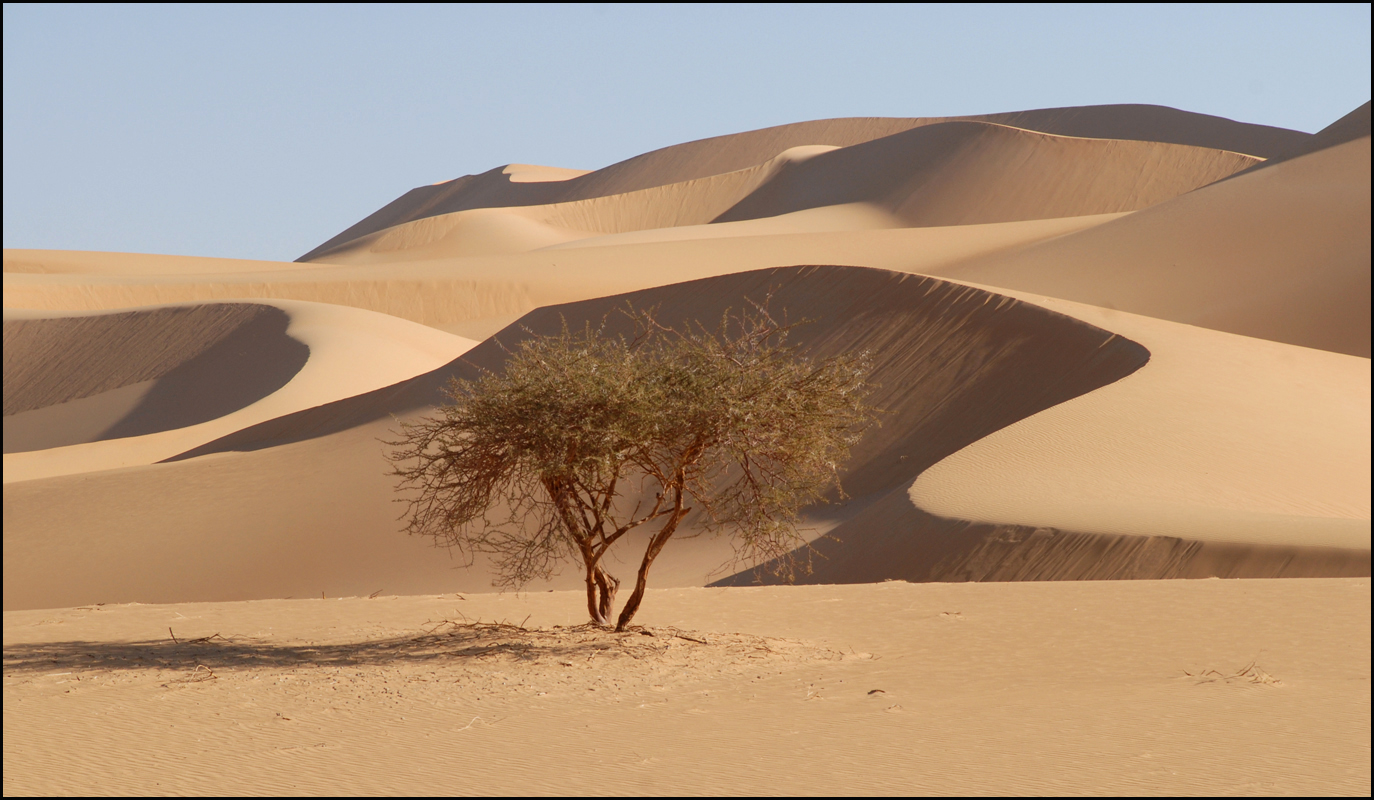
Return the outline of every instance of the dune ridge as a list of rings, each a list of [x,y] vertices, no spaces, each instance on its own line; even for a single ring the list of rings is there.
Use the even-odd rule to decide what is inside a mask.
[[[855,118],[809,121],[699,140],[653,151],[584,175],[556,182],[517,182],[505,177],[508,166],[426,187],[416,188],[297,259],[307,263],[350,241],[381,230],[423,218],[472,209],[554,204],[621,194],[743,170],[768,161],[790,148],[814,145],[845,147],[896,134],[924,125],[963,120],[997,123],[1060,136],[1156,142],[1230,151],[1265,158],[1299,147],[1311,134],[1244,123],[1159,106],[1121,105],[1050,109],[950,118]]]
[[[1371,135],[1371,102],[1367,102],[1314,134],[1308,140],[1295,142],[1263,162],[1249,168],[1245,172],[1259,169],[1342,144]]]
[[[840,212],[849,219],[835,220],[834,209],[820,209],[771,219],[668,229],[666,238],[654,230],[583,239],[524,253],[451,257],[442,252],[449,243],[388,253],[351,252],[343,265],[305,265],[304,269],[275,273],[269,282],[254,273],[212,275],[146,276],[132,280],[106,275],[63,275],[5,274],[5,297],[9,306],[32,309],[107,309],[168,302],[212,302],[228,298],[306,300],[351,306],[393,315],[482,340],[537,307],[630,291],[674,281],[819,260],[925,274],[977,254],[1002,251],[1109,221],[1112,215],[952,228],[880,229],[883,212],[846,208]],[[862,228],[850,231],[856,216]],[[75,262],[81,254],[66,255]],[[841,230],[825,230],[833,223]]]
[[[309,357],[309,347],[286,334],[290,319],[282,309],[259,304],[217,304],[78,317],[5,320],[6,381],[4,447],[5,454],[47,449],[85,442],[129,437],[186,427],[230,414],[279,390],[303,368]]]
[[[907,226],[960,225],[1116,213],[1146,207],[1220,179],[1258,163],[1254,157],[1223,151],[1158,143],[1061,137],[981,122],[937,122],[844,148],[817,145],[790,148],[748,168],[633,191],[517,208],[461,210],[394,225],[318,251],[313,260],[336,261],[354,251],[385,252],[421,247],[458,234],[454,256],[475,253],[466,243],[481,234],[478,220],[507,227],[522,218],[553,230],[529,236],[526,250],[590,234],[607,234],[763,218],[815,208],[864,202],[883,208]],[[514,237],[487,234],[511,242]]]
[[[5,483],[152,463],[243,426],[407,378],[449,361],[476,343],[383,315],[313,303],[278,302],[164,306],[97,314],[6,311]]]

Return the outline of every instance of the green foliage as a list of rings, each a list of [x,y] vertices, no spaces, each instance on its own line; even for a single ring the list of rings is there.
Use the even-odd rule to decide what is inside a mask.
[[[602,558],[612,545],[640,525],[657,524],[639,570],[636,588],[617,622],[623,630],[638,608],[652,562],[689,512],[698,509],[697,526],[733,536],[739,556],[751,562],[776,559],[785,571],[793,568],[792,554],[804,541],[796,529],[801,510],[838,485],[837,468],[874,417],[865,404],[868,354],[809,360],[787,342],[793,326],[777,323],[763,304],[724,318],[714,332],[699,326],[680,331],[661,326],[651,311],[626,311],[636,324],[634,337],[607,336],[605,326],[527,339],[509,356],[503,373],[487,373],[474,381],[452,381],[439,418],[404,424],[390,455],[407,503],[407,530],[471,554],[483,552],[495,556],[500,584],[516,586],[551,573],[573,554],[581,555],[586,574],[589,611],[594,622],[608,625],[618,580],[605,571]],[[624,489],[643,499],[630,504]]]

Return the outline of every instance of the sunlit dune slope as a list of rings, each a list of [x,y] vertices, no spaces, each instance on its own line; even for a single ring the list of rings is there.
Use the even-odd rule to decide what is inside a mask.
[[[465,351],[473,342],[402,320],[356,309],[290,301],[274,303],[226,303],[162,306],[99,314],[54,314],[6,310],[4,325],[4,410],[5,482],[152,462],[264,419],[345,397],[425,372]]]
[[[88,251],[5,249],[3,253],[3,272],[8,273],[52,275],[101,275],[127,279],[133,276],[165,276],[266,273],[300,269],[302,265],[290,262],[267,261],[189,256]],[[259,280],[266,276],[257,274]]]
[[[1245,123],[1158,106],[1119,105],[1046,109],[958,118],[853,118],[810,121],[709,138],[655,150],[587,174],[550,181],[519,180],[505,167],[424,187],[416,188],[299,258],[309,262],[349,241],[407,222],[471,209],[548,205],[628,193],[750,169],[792,148],[810,146],[848,147],[927,125],[959,120],[985,121],[1059,136],[1156,142],[1230,151],[1265,158],[1300,147],[1311,134]]]
[[[580,300],[727,273],[784,265],[820,262],[870,266],[925,274],[973,256],[1006,250],[1110,221],[1114,215],[944,228],[881,229],[886,212],[866,208],[830,207],[772,218],[590,238],[525,253],[460,257],[432,256],[427,247],[383,253],[354,253],[363,263],[336,266],[313,264],[274,273],[269,281],[257,273],[152,276],[4,274],[6,307],[33,309],[108,309],[167,302],[214,302],[229,298],[293,299],[352,306],[389,314],[482,340],[537,307]],[[60,253],[62,257],[78,263],[83,253]],[[443,239],[433,246],[441,252],[449,243]]]
[[[409,381],[242,429],[167,463],[6,486],[5,607],[67,606],[88,602],[199,600],[370,593],[381,587],[401,593],[483,589],[491,578],[480,561],[473,569],[399,533],[381,441],[395,425],[391,417],[429,411],[448,375],[500,367],[504,351],[489,341],[449,366]],[[900,577],[942,580],[969,578],[968,558],[944,564],[894,560],[903,553],[874,539],[897,543],[953,533],[962,551],[984,549],[1008,528],[936,521],[922,533],[909,522],[927,517],[906,495],[920,472],[1004,427],[1133,383],[1184,398],[1190,390],[1154,367],[1148,348],[1099,324],[1084,324],[1074,304],[1058,303],[1057,312],[979,289],[884,271],[831,267],[800,267],[717,277],[539,311],[523,320],[537,330],[609,313],[626,301],[659,305],[663,319],[717,319],[722,309],[774,290],[774,308],[819,319],[800,333],[815,354],[866,348],[874,351],[885,423],[857,448],[846,475],[849,505],[817,509],[816,525],[836,527],[843,553],[830,553],[840,582]],[[1171,528],[1168,547],[1204,552],[1227,574],[1368,574],[1367,516],[1364,549],[1306,547],[1299,529],[1286,539],[1196,543],[1228,509],[1222,504],[1197,525]],[[1314,396],[1312,416],[1293,417],[1274,407],[1222,428],[1205,446],[1235,445],[1235,438],[1288,445],[1308,425],[1329,426],[1347,410]],[[1017,549],[1023,577],[1061,577],[1083,545],[1157,546],[1166,539],[1087,530]],[[732,555],[727,541],[712,539],[674,541],[656,568],[656,585],[702,585]],[[1233,390],[1209,385],[1213,404],[1120,420],[1124,435],[1147,438],[1160,419],[1204,428],[1228,413],[1229,391],[1246,392],[1264,382],[1254,376]],[[1190,463],[1174,464],[1156,455],[1142,468],[1165,500],[1193,475]],[[1091,577],[1174,577],[1178,560],[1141,564],[1128,553]],[[1313,457],[1311,448],[1295,451],[1293,463],[1238,472],[1237,481],[1265,480],[1270,489]],[[1152,336],[1164,329],[1184,342],[1197,330],[1148,320],[1135,328]],[[1185,476],[1171,483],[1153,473],[1181,468]],[[1306,380],[1326,380],[1319,365],[1302,373]],[[1310,351],[1286,347],[1283,357],[1303,359]],[[509,344],[524,335],[515,326],[500,337]],[[550,585],[573,587],[578,578],[565,575]],[[1263,368],[1283,379],[1270,360]],[[1275,439],[1274,425],[1291,427]],[[975,477],[973,485],[996,491]]]
[[[1370,356],[1370,140],[1367,136],[1207,187],[1088,230],[1034,245],[1016,253],[1002,253],[935,268],[934,274],[970,282],[1031,292],[1239,334],[1366,357]]]
[[[1132,376],[1016,423],[976,442],[925,471],[910,492],[911,499],[927,510],[946,516],[1065,529],[1141,535],[1174,535],[1234,542],[1306,543],[1368,552],[1370,545],[1370,360],[1165,323],[1150,318],[1022,295],[1026,298],[1129,337],[1151,349],[1151,363]]]

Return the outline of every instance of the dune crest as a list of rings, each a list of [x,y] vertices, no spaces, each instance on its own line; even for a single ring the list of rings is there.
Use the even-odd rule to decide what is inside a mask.
[[[427,217],[484,207],[508,207],[553,204],[621,194],[743,170],[768,161],[793,147],[821,145],[843,148],[928,125],[954,121],[982,121],[1060,136],[1152,142],[1222,150],[1267,158],[1300,148],[1312,134],[1250,124],[1158,106],[1115,105],[1049,109],[949,118],[853,118],[810,121],[709,138],[659,149],[554,185],[515,185],[500,172],[505,168],[414,189],[297,259],[310,262],[347,242],[390,227]]]
[[[886,211],[905,226],[922,227],[977,224],[1118,213],[1143,208],[1229,176],[1259,162],[1256,158],[1229,152],[1158,143],[1071,138],[980,122],[940,122],[843,148],[826,145],[794,146],[746,169],[628,192],[550,204],[461,211],[424,217],[316,251],[315,262],[356,263],[354,252],[383,253],[422,248],[426,257],[478,255],[487,236],[474,230],[475,220],[528,220],[527,250],[594,234],[612,234],[758,219],[825,207],[865,203]],[[435,247],[439,240],[452,240],[450,247]],[[492,252],[519,252],[512,247]]]
[[[281,302],[166,306],[92,315],[5,311],[5,483],[149,464],[234,430],[296,410],[348,396],[424,372],[465,352],[474,342],[383,315],[313,303]]]
[[[509,164],[503,169],[503,173],[508,176],[511,183],[542,183],[566,181],[589,173],[589,170],[584,170],[556,167],[525,164]]]

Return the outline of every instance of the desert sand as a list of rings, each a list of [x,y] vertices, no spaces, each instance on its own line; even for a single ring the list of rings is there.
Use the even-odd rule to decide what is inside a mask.
[[[957,119],[826,119],[684,143],[592,171],[518,163],[414,189],[292,262],[13,249],[4,252],[5,793],[978,793],[1369,794],[1370,788],[1370,132],[1368,103],[1313,135],[1152,106],[1047,109]],[[382,443],[401,421],[432,413],[448,379],[497,369],[521,338],[604,318],[631,302],[674,322],[710,319],[770,294],[773,309],[813,321],[797,332],[806,353],[872,352],[881,420],[842,467],[846,498],[805,512],[816,565],[800,586],[769,585],[769,572],[735,562],[729,538],[675,538],[655,566],[637,634],[585,629],[576,570],[500,595],[487,561],[469,563],[402,535]],[[629,540],[611,571],[632,572],[643,538]]]

